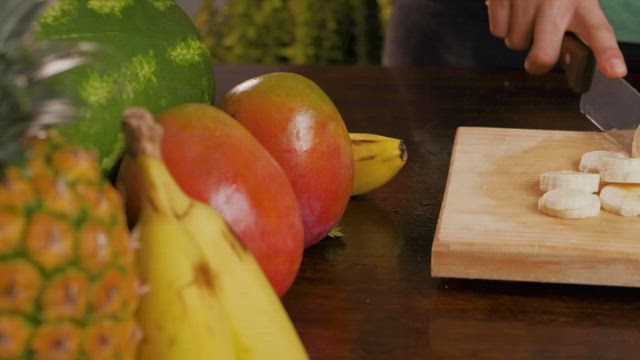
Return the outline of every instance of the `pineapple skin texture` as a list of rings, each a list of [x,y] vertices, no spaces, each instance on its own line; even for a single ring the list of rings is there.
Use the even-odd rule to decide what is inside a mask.
[[[52,132],[45,139],[29,139],[24,146],[26,157],[20,164],[4,167],[0,182],[0,359],[135,359],[141,334],[135,318],[139,295],[139,284],[134,263],[134,246],[127,227],[122,202],[118,193],[101,175],[96,155],[81,147],[65,145],[57,134]]]

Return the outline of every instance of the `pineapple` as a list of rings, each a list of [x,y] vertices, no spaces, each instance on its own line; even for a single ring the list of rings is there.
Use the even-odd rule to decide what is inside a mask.
[[[72,113],[71,103],[51,92],[46,85],[45,78],[83,63],[83,47],[71,49],[57,46],[34,46],[30,36],[33,22],[47,2],[42,0],[1,0],[0,5],[0,359],[134,359],[140,335],[134,316],[138,300],[138,281],[134,266],[134,245],[130,238],[120,196],[111,184],[101,175],[96,154],[87,149],[67,144],[50,126],[65,121]]]

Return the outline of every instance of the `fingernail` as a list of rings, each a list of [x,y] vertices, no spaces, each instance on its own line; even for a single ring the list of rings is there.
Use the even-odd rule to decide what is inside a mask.
[[[524,68],[526,72],[531,73],[531,71],[530,66],[531,66],[528,58],[525,58],[524,64]]]
[[[511,48],[508,38],[505,37],[504,42],[506,46],[506,47]]]
[[[622,60],[618,59],[611,59],[613,60],[609,61],[608,67],[609,71],[616,75],[623,76],[626,74],[627,70],[625,63]]]

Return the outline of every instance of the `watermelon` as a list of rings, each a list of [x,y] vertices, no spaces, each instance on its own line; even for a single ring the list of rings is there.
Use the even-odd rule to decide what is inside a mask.
[[[52,80],[54,86],[78,99],[78,121],[63,125],[60,130],[69,142],[95,148],[100,158],[102,169],[106,172],[114,168],[124,148],[124,141],[121,129],[121,113],[128,106],[143,106],[155,113],[179,104],[191,102],[210,103],[214,97],[212,61],[199,33],[187,15],[173,0],[57,0],[52,3],[39,19],[36,31],[36,41],[52,40],[73,43],[84,41],[96,43],[101,50],[91,64],[63,74]]]

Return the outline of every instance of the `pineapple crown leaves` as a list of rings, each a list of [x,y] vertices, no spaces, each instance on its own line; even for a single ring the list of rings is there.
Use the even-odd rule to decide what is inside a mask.
[[[91,55],[97,53],[97,47],[91,43],[79,43],[72,45],[48,42],[35,42],[33,38],[35,24],[40,14],[53,0],[1,0],[0,5],[0,165],[19,161],[23,152],[20,143],[23,138],[36,135],[50,126],[70,121],[75,117],[73,99],[66,95],[52,90],[46,80],[53,76],[90,62]]]

